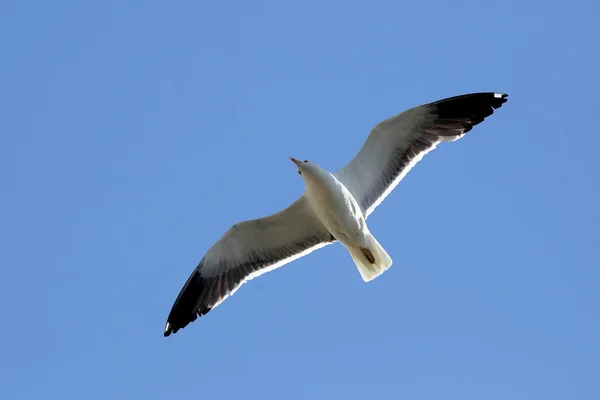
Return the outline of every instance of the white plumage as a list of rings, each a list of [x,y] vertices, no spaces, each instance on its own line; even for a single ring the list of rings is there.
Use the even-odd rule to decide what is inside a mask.
[[[490,115],[506,101],[507,94],[495,93],[476,93],[446,99],[412,108],[375,126],[357,155],[341,170],[331,174],[313,162],[293,160],[305,183],[305,193],[289,207],[268,217],[241,222],[231,227],[207,252],[182,289],[173,306],[163,334],[169,336],[211,310],[236,291],[245,282],[337,240],[347,248],[363,279],[368,282],[378,276],[391,266],[392,260],[370,232],[365,220],[418,161],[441,142],[456,140]]]

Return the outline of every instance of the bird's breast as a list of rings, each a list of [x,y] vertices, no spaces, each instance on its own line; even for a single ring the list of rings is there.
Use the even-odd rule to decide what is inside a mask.
[[[347,188],[335,178],[329,182],[319,185],[315,185],[311,188],[307,188],[307,196],[312,209],[324,225],[334,237],[345,245],[350,245],[361,244],[366,236],[365,232],[367,231],[363,215],[357,202]]]

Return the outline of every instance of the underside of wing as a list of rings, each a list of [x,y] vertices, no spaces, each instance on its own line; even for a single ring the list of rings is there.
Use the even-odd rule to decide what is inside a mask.
[[[175,333],[215,307],[232,294],[245,282],[290,262],[328,244],[333,243],[334,239],[313,214],[307,206],[306,200],[303,196],[283,211],[265,218],[242,222],[229,229],[218,242],[211,247],[187,281],[176,300],[168,318],[164,333],[165,337]]]
[[[372,129],[365,143],[353,160],[343,168],[334,174],[348,188],[360,205],[366,218],[373,211],[422,157],[434,149],[440,142],[457,140],[490,115],[507,101],[507,94],[491,92],[487,93],[476,93],[453,97],[415,107],[380,123]]]

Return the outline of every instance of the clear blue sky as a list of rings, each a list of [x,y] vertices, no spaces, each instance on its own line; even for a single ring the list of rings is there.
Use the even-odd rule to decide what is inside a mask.
[[[558,1],[302,2],[17,1],[7,0],[0,7],[0,177],[1,181],[0,386],[4,399],[163,399],[168,398],[323,399],[600,399],[600,188],[598,109],[599,102],[598,1]],[[164,322],[181,287],[206,250],[236,221],[263,216],[285,207],[303,191],[303,184],[288,156],[309,159],[335,171],[357,152],[373,124],[415,105],[473,91],[503,91],[511,95],[504,107],[458,142],[443,145],[422,160],[368,220],[371,230],[394,259],[394,266],[377,280],[365,285],[345,249],[336,243],[249,283],[212,312],[169,339],[162,338]]]

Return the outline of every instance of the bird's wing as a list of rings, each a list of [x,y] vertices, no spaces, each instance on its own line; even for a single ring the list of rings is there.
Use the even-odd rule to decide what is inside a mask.
[[[417,162],[440,142],[457,140],[500,107],[507,101],[507,95],[500,93],[475,93],[445,99],[412,108],[380,123],[373,128],[363,146],[355,157],[343,168],[334,174],[351,192],[361,207],[366,218],[375,209]]]
[[[172,308],[163,335],[168,336],[186,326],[198,317],[207,313],[236,291],[244,282],[286,264],[334,241],[335,240],[310,209],[304,194],[291,205],[280,212],[267,217],[242,222],[234,225],[209,249],[182,289]]]

